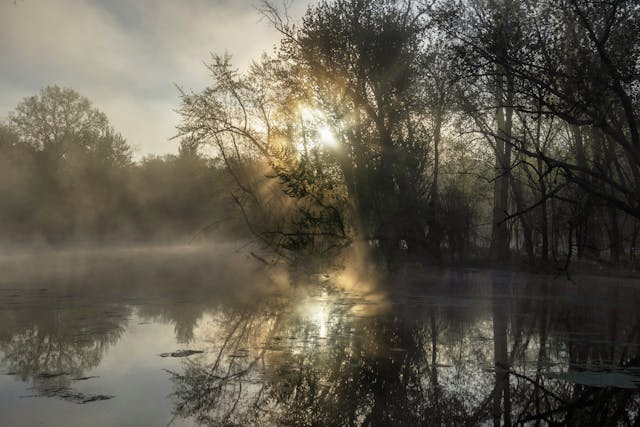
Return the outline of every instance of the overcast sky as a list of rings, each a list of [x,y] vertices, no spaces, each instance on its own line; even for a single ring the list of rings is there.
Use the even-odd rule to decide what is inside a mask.
[[[168,141],[174,134],[178,118],[174,110],[180,103],[174,83],[186,89],[201,90],[211,81],[202,61],[208,61],[211,52],[232,54],[235,64],[242,69],[266,50],[270,50],[280,37],[255,9],[255,0],[0,0],[0,120],[6,119],[7,115],[23,98],[37,93],[42,87],[52,84],[71,87],[90,99],[98,108],[106,113],[115,129],[123,134],[136,150],[136,156],[177,152],[177,141]],[[295,0],[291,8],[292,16],[301,16],[311,0]]]

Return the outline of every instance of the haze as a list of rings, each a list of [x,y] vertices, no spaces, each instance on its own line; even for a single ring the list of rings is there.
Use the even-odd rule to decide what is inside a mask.
[[[1,102],[0,133],[0,426],[42,425],[53,426],[470,426],[555,425],[588,426],[640,425],[640,25],[638,0],[289,0],[221,1],[15,1],[0,5]]]

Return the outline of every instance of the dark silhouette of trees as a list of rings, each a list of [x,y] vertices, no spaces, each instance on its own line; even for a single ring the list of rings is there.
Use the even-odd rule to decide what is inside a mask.
[[[384,252],[391,256],[403,240],[409,249],[425,245],[425,222],[427,218],[428,178],[430,136],[425,128],[420,61],[422,55],[421,36],[424,26],[419,14],[413,11],[410,3],[382,1],[355,2],[338,1],[322,3],[305,17],[299,31],[292,35],[292,55],[305,69],[310,86],[315,90],[311,94],[336,123],[337,129],[342,129],[343,158],[339,160],[350,199],[355,206],[357,226],[364,238],[378,240]]]
[[[433,10],[433,18],[438,29],[448,34],[458,66],[456,72],[461,95],[461,112],[470,118],[496,154],[496,171],[494,177],[493,230],[492,245],[494,256],[504,260],[519,239],[529,260],[557,258],[559,251],[570,255],[575,245],[580,256],[586,255],[585,249],[591,247],[590,257],[598,258],[604,250],[615,263],[620,260],[628,227],[624,223],[638,223],[637,149],[637,52],[638,46],[637,31],[630,30],[638,23],[637,7],[626,1],[604,2],[526,2],[506,0],[497,2],[440,2]],[[570,209],[574,215],[569,220],[553,206]],[[600,226],[607,228],[604,240],[595,231]],[[569,242],[558,248],[559,233]]]
[[[331,149],[320,142],[322,129],[311,111],[294,102],[296,85],[279,82],[278,76],[286,76],[290,80],[296,79],[284,62],[265,57],[254,64],[246,75],[241,75],[232,68],[228,57],[214,57],[210,68],[215,84],[200,94],[183,94],[181,133],[190,139],[215,147],[225,167],[235,181],[232,196],[249,228],[269,246],[287,251],[302,251],[310,248],[322,253],[344,245],[348,238],[344,220],[346,200],[342,186],[337,177],[339,171],[330,163]]]
[[[611,3],[495,1],[491,2],[442,1],[431,4],[390,0],[324,1],[310,8],[298,26],[272,4],[264,1],[262,10],[282,36],[282,43],[272,56],[265,56],[245,74],[232,70],[229,56],[213,58],[214,85],[200,94],[184,94],[182,134],[202,143],[214,144],[240,189],[235,195],[255,233],[274,246],[288,249],[341,248],[361,239],[393,265],[400,255],[433,261],[468,259],[471,253],[505,262],[514,254],[525,257],[530,265],[566,264],[576,252],[581,259],[602,260],[604,255],[614,262],[634,258],[638,232],[637,131],[637,32],[630,31],[637,21],[637,11],[627,0]],[[323,133],[331,135],[333,145],[321,143]],[[599,226],[607,229],[605,236],[593,231]]]
[[[270,16],[284,36],[282,47],[273,58],[263,58],[244,76],[235,73],[226,58],[216,57],[210,67],[216,83],[201,94],[184,95],[182,111],[184,122],[181,131],[195,139],[215,145],[241,188],[240,204],[252,203],[254,213],[265,210],[264,188],[272,188],[289,196],[280,205],[295,204],[297,210],[274,218],[263,212],[261,221],[249,217],[249,223],[269,224],[256,232],[260,235],[278,237],[264,240],[289,249],[316,247],[318,238],[334,240],[329,247],[341,247],[354,239],[369,241],[390,259],[400,250],[439,250],[427,244],[426,236],[430,194],[431,170],[431,134],[425,123],[427,116],[423,95],[427,89],[422,78],[420,63],[436,60],[425,52],[421,44],[421,35],[425,28],[419,13],[408,3],[384,1],[350,2],[322,2],[308,12],[300,27],[288,27],[271,7]],[[262,174],[278,178],[277,183],[268,184],[262,180],[249,182],[239,168],[249,159],[262,159],[268,168]],[[442,124],[444,113],[444,100],[437,105],[442,111],[436,115],[436,128]],[[323,135],[328,133],[332,141],[321,141]],[[279,200],[270,192],[269,200]]]

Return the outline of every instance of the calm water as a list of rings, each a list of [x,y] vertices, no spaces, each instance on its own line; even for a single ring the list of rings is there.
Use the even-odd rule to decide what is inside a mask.
[[[630,425],[639,420],[640,398],[640,282],[578,278],[574,281],[475,270],[403,274],[375,287],[367,277],[341,291],[331,286],[334,280],[349,285],[349,276],[286,277],[283,272],[267,274],[252,260],[225,246],[212,249],[176,248],[4,255],[0,260],[0,424],[4,426],[328,425],[477,425],[509,424]]]

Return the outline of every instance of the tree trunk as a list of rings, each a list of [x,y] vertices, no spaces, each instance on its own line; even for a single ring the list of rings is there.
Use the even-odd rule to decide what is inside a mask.
[[[438,108],[435,115],[434,122],[434,133],[433,137],[434,143],[434,149],[433,180],[430,198],[430,216],[428,225],[429,235],[429,242],[432,253],[437,259],[440,259],[440,251],[442,239],[442,227],[438,218],[440,211],[439,200],[440,196],[439,183],[440,148],[442,123],[444,116],[442,108]]]
[[[513,108],[513,80],[512,76],[506,76],[507,86],[506,103],[504,98],[503,77],[498,81],[496,99],[499,105],[496,114],[496,119],[498,131],[495,140],[495,150],[496,160],[495,167],[496,177],[494,181],[494,196],[492,242],[492,253],[495,260],[506,261],[509,257],[510,236],[507,221],[509,185],[511,177],[511,140]]]
[[[535,263],[535,257],[533,245],[533,232],[529,222],[528,213],[524,213],[519,216],[520,223],[522,226],[522,233],[523,233],[525,249],[529,263],[532,267]],[[525,210],[526,206],[524,201],[524,197],[522,193],[522,188],[519,182],[514,179],[510,179],[511,186],[515,201],[517,210],[521,212]]]

